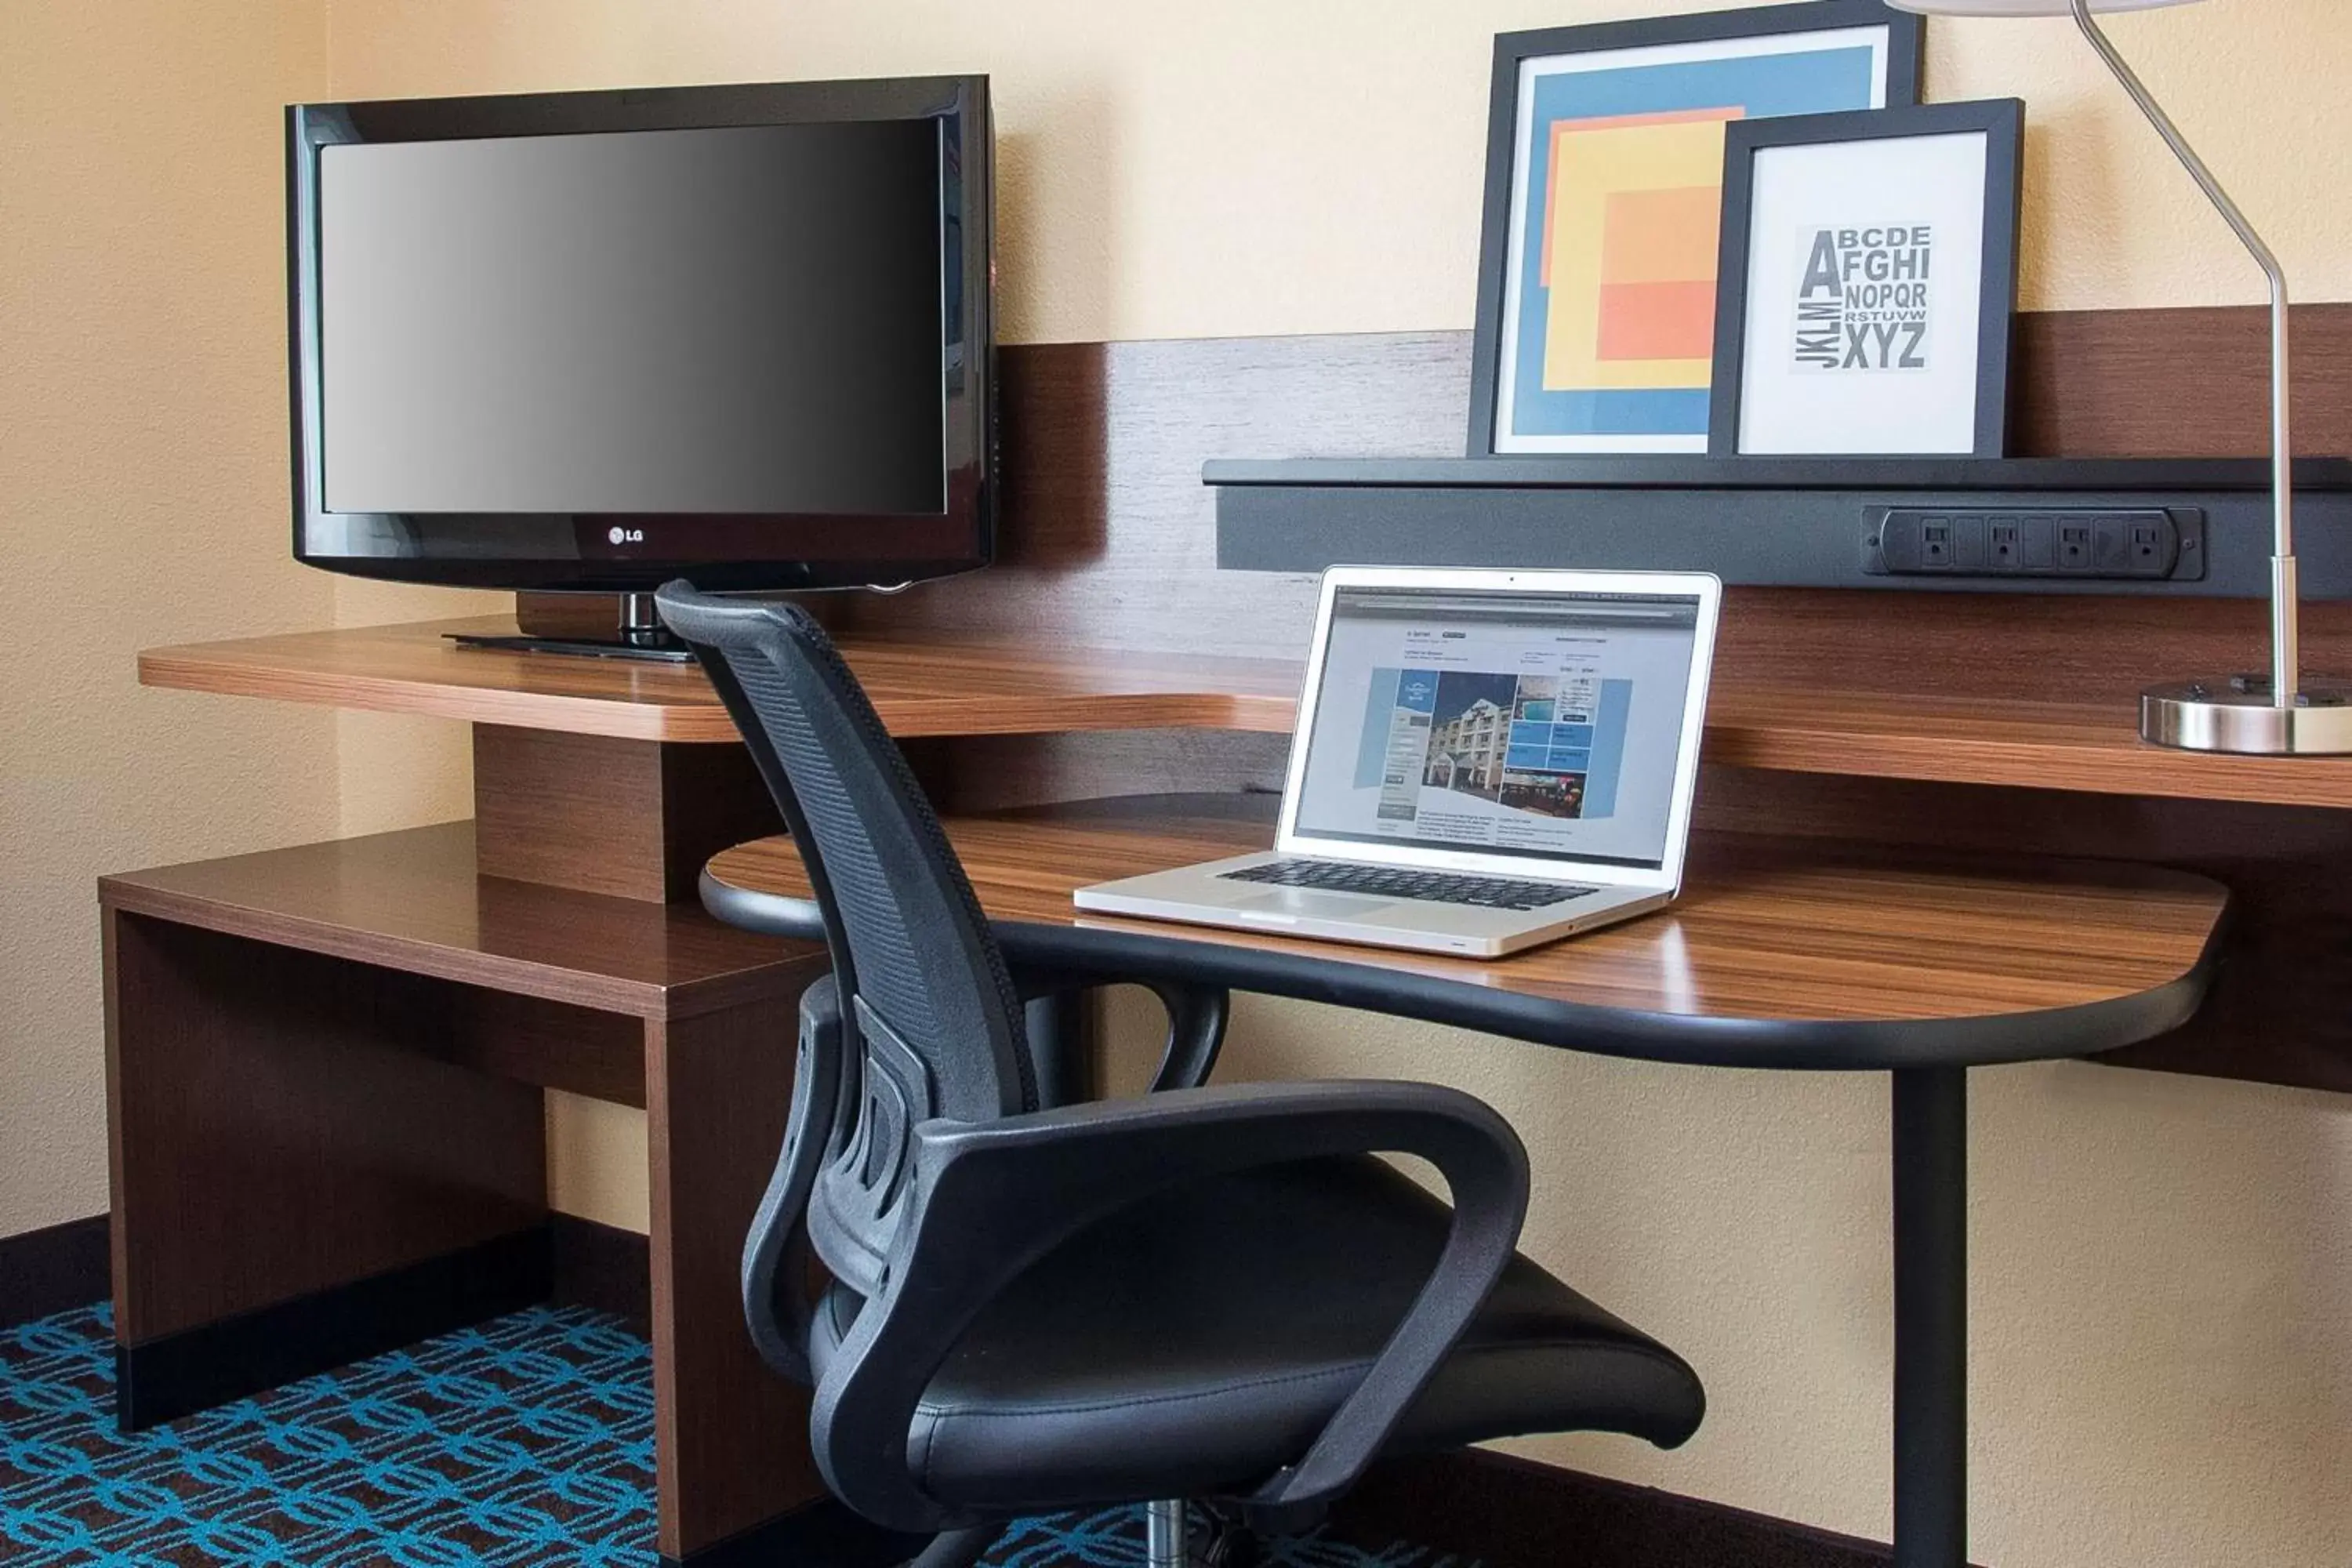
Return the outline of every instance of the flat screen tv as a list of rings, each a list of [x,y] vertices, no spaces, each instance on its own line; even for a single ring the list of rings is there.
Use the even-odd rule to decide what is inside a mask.
[[[992,133],[985,77],[962,77],[301,105],[288,110],[294,554],[307,564],[363,576],[518,589],[640,594],[673,576],[718,591],[901,584],[983,566],[992,552],[995,485],[992,387]]]

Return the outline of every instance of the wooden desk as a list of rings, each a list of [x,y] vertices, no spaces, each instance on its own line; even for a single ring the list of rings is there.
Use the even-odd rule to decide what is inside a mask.
[[[616,740],[736,745],[740,739],[708,681],[696,666],[463,648],[444,634],[514,635],[513,616],[489,616],[257,637],[145,650],[139,658],[140,680],[149,686],[421,715]],[[1297,661],[943,639],[900,641],[850,637],[841,649],[894,735],[902,737],[1028,734],[1175,727],[1289,732],[1299,683]]]
[[[1695,841],[1684,894],[1667,911],[1491,963],[1078,911],[1070,892],[1081,884],[1272,847],[1271,797],[1176,797],[1082,803],[949,822],[950,835],[1012,961],[1038,969],[1110,973],[1150,973],[1409,1016],[1580,1050],[1695,1064],[1829,1070],[1981,1064],[2078,1055],[2134,1042],[2185,1022],[2202,992],[2228,892],[2204,878],[2126,863],[2009,862],[1882,853],[1852,854],[1738,835],[1702,835]],[[717,856],[706,873],[705,902],[729,919],[795,938],[822,935],[795,845],[774,837]]]
[[[1982,868],[1892,853],[1809,858],[1780,844],[1715,838],[1695,847],[1684,899],[1668,911],[1491,963],[1081,913],[1068,900],[1077,884],[1269,846],[1265,801],[1180,799],[1097,803],[948,823],[949,833],[1012,961],[1045,971],[1258,991],[1464,1026],[1555,1047],[1665,1061],[1761,1068],[1891,1070],[1895,1284],[1894,1473],[1895,1563],[1956,1568],[1966,1563],[1966,1068],[2109,1049],[2150,1037],[2188,1019],[2203,995],[2228,893],[2208,879],[2145,867],[2042,861]],[[804,872],[791,841],[773,838],[721,854],[706,873],[705,901],[731,921],[796,937],[820,929]]]
[[[1718,665],[1705,746],[1708,762],[1778,771],[2306,805],[2352,806],[2352,760],[2210,756],[2151,747],[2139,741],[2130,703],[1981,700],[1781,682],[1733,662]],[[512,617],[492,616],[279,636],[152,649],[139,656],[140,680],[150,686],[442,717],[485,724],[626,741],[732,745],[738,738],[706,679],[691,666],[481,653],[448,643],[446,632],[512,634]],[[1297,660],[1026,646],[977,638],[849,637],[841,648],[894,736],[1011,735],[1166,728],[1290,733],[1301,674]]]
[[[491,619],[292,635],[150,651],[140,662],[146,684],[472,721],[477,821],[105,878],[99,889],[105,933],[113,1260],[121,1419],[141,1426],[546,1297],[551,1283],[542,1089],[555,1088],[646,1110],[659,1544],[666,1562],[759,1551],[879,1564],[906,1553],[830,1505],[806,1455],[805,1397],[759,1364],[742,1323],[737,1275],[741,1240],[783,1135],[797,994],[824,964],[818,950],[723,927],[690,900],[697,875],[712,851],[777,826],[772,805],[708,682],[692,668],[457,648],[442,631],[514,629]],[[850,658],[901,735],[994,735],[1187,725],[1287,727],[1297,666],[1282,661],[851,641]],[[1047,1003],[1032,1031],[1047,1039],[1067,1005]]]

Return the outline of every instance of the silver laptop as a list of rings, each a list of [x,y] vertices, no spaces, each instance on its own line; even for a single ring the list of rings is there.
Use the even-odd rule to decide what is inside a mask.
[[[1655,910],[1676,896],[1685,851],[1722,585],[1711,574],[1339,567],[1325,574],[1274,850],[1084,887],[1074,897],[1084,910],[1490,958]]]

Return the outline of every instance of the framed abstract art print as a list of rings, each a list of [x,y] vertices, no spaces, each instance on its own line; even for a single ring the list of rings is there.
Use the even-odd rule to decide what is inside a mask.
[[[1498,35],[1496,45],[1473,366],[1469,454],[1702,452],[1707,450],[1726,130],[1733,121],[1916,104],[1920,69],[1921,20],[1873,0],[1816,0],[1799,4]]]

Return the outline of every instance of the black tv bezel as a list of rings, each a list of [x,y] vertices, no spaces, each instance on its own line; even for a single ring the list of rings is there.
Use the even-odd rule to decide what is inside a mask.
[[[293,556],[302,563],[357,577],[522,591],[643,592],[682,575],[708,591],[752,591],[903,584],[984,567],[993,556],[997,488],[993,382],[993,143],[985,75],[797,83],[746,84],[293,105],[286,110]],[[911,119],[942,121],[942,205],[961,221],[942,224],[943,266],[961,277],[961,320],[944,321],[943,511],[925,514],[328,512],[320,504],[323,464],[319,355],[318,153],[322,145]],[[550,547],[583,551],[613,528],[643,531],[653,553],[603,556],[486,552],[484,533],[542,531]],[[332,518],[399,531],[414,543],[400,553],[328,554],[309,548],[311,525]],[[735,547],[664,548],[665,537],[773,529],[778,553],[765,557]],[[824,549],[826,531],[835,531],[841,545]]]

